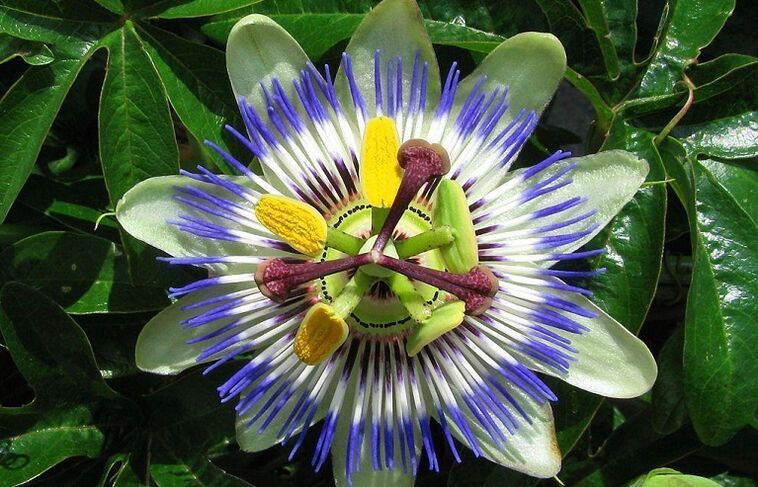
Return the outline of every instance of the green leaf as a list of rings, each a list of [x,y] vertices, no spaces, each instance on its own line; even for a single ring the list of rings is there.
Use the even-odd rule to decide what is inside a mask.
[[[748,215],[742,205],[746,194],[754,195],[757,188],[736,187],[735,191],[714,176],[711,164],[685,158],[683,147],[670,138],[664,147],[667,171],[677,179],[673,184],[688,213],[693,245],[694,267],[687,305],[684,350],[684,381],[687,404],[693,424],[703,442],[709,445],[719,445],[731,438],[739,429],[753,421],[758,401],[758,375],[753,351],[758,347],[757,304],[754,297],[758,291],[755,275],[758,271],[758,251],[754,244],[758,239],[758,229],[753,215]]]
[[[103,315],[94,315],[91,320],[82,315],[78,316],[80,326],[82,327],[91,343],[100,372],[105,379],[109,379],[134,376],[139,373],[134,357],[135,345],[140,330],[145,320],[132,314],[126,315],[119,314]]]
[[[677,0],[673,5],[671,14],[662,36],[658,41],[658,47],[642,78],[637,96],[644,97],[669,94],[674,90],[675,85],[683,79],[685,68],[696,61],[702,48],[708,45],[721,29],[734,8],[736,0]]]
[[[6,34],[0,34],[0,64],[5,62],[17,56],[22,58],[27,64],[34,65],[41,65],[48,64],[53,61],[54,57],[53,53],[44,43],[16,38]]]
[[[123,28],[111,34],[101,42],[109,50],[109,59],[101,97],[99,117],[100,153],[106,185],[113,205],[132,187],[141,181],[151,177],[178,174],[178,152],[168,105],[159,79],[131,23],[127,22]]]
[[[602,57],[596,38],[583,15],[574,3],[561,0],[535,0],[543,12],[548,21],[549,31],[559,38],[565,49],[571,66],[586,75],[603,73],[604,69],[597,67],[594,61]]]
[[[713,60],[688,67],[686,73],[695,85],[694,96],[694,103],[699,104],[718,95],[733,89],[743,81],[751,79],[758,71],[758,58],[750,56],[734,54],[727,54]],[[667,94],[655,95],[648,97],[634,98],[624,102],[618,110],[630,116],[639,116],[667,108],[681,102],[686,98],[687,92],[686,88],[678,85],[673,91]]]
[[[12,204],[30,173],[44,141],[63,100],[81,68],[94,50],[90,46],[81,58],[73,59],[58,57],[48,65],[30,67],[21,78],[5,95],[0,103],[0,111],[4,114],[0,119],[0,145],[3,149],[0,153],[0,223],[4,220]]]
[[[680,139],[688,153],[695,154],[705,154],[712,157],[727,159],[733,159],[758,156],[758,111],[751,111],[732,117],[713,120],[699,125],[682,126],[675,128],[674,135]]]
[[[593,9],[601,8],[608,30],[608,35],[621,62],[625,61],[630,62],[634,61],[635,46],[637,41],[637,21],[638,9],[637,0],[588,0],[580,0],[580,4],[585,12],[591,27],[597,34],[598,30],[592,25],[595,21],[587,13],[587,8],[584,7],[585,3],[599,4],[599,7],[595,5],[587,5]]]
[[[151,287],[144,285],[132,285],[128,275],[126,258],[116,250],[114,243],[96,237],[65,232],[45,232],[19,241],[0,254],[0,260],[6,264],[0,272],[0,278],[4,281],[15,280],[36,288],[54,300],[69,312],[82,314],[110,312],[115,313],[158,310],[167,305],[165,293],[162,287]]]
[[[687,411],[684,398],[684,392],[682,362],[684,335],[684,327],[679,327],[667,341],[657,358],[660,373],[652,394],[652,403],[653,429],[662,434],[670,434],[679,429],[687,419]]]
[[[707,168],[693,160],[697,211],[695,246],[695,266],[688,300],[684,357],[685,382],[688,404],[693,422],[705,444],[717,445],[726,441],[743,426],[751,422],[758,404],[758,372],[754,358],[754,352],[758,346],[758,305],[754,298],[758,292],[758,282],[754,279],[758,272],[758,249],[754,246],[758,238],[758,228],[754,219],[744,211],[728,188],[723,187]]]
[[[24,285],[13,283],[5,286],[0,293],[0,329],[16,365],[36,394],[34,402],[22,408],[0,408],[0,440],[5,448],[0,470],[0,486],[12,486],[33,478],[66,458],[84,455],[94,458],[104,445],[104,428],[117,420],[112,414],[123,400],[105,384],[95,364],[91,349],[83,332],[60,308],[47,298]]]
[[[200,455],[186,456],[180,456],[173,451],[174,445],[161,442],[159,444],[163,449],[154,460],[150,467],[150,473],[156,484],[160,487],[182,487],[190,484],[195,486],[210,487],[218,486],[241,487],[252,487],[249,483],[227,473],[215,465],[206,457]]]
[[[216,49],[189,41],[168,32],[145,24],[137,26],[145,48],[156,68],[172,106],[178,117],[191,134],[199,141],[210,140],[221,146],[245,164],[253,157],[222,127],[229,124],[239,129],[243,126],[227,75],[224,54]],[[223,170],[227,167],[215,153],[204,147],[203,152]]]
[[[743,210],[747,214],[755,221],[758,219],[758,198],[755,197],[755,193],[758,188],[758,171],[756,171],[755,160],[752,159],[744,162],[734,161],[723,162],[704,159],[699,161],[723,187],[728,189],[734,200]]]
[[[606,12],[604,3],[600,0],[579,0],[580,5],[586,19],[589,27],[594,33],[600,49],[608,76],[612,80],[618,78],[620,73],[619,60],[613,40],[611,38],[609,20]]]
[[[15,37],[32,41],[38,41],[55,45],[54,53],[73,58],[84,54],[94,42],[115,27],[116,16],[93,3],[69,2],[51,2],[39,0],[5,0],[0,7],[0,33],[5,33]]]
[[[250,13],[258,13],[268,16],[290,33],[298,42],[312,60],[322,57],[331,47],[342,41],[349,39],[370,8],[372,3],[359,1],[337,3],[308,0],[302,1],[286,0],[274,2],[263,2],[255,4],[252,8],[245,8],[212,18],[202,26],[202,32],[221,44],[225,44],[231,30],[236,22]]]
[[[691,79],[698,87],[708,83],[712,83],[726,76],[732,75],[736,72],[741,71],[753,72],[758,65],[758,58],[751,56],[740,54],[725,54],[712,60],[692,66],[688,73]]]
[[[715,481],[719,486],[724,487],[756,487],[756,481],[752,479],[745,477],[734,476],[727,473],[725,473],[712,477],[711,480]]]
[[[101,97],[99,121],[100,125],[100,151],[104,177],[113,207],[129,189],[144,180],[153,177],[177,174],[179,169],[179,154],[174,133],[172,119],[163,85],[143,44],[130,21],[122,28],[101,41],[109,50],[108,68]],[[177,283],[179,276],[176,272],[161,276],[166,267],[158,264],[154,258],[159,254],[122,231],[122,239],[129,266],[129,274],[136,285],[160,288]]]
[[[184,3],[173,0],[163,0],[157,2],[150,6],[135,12],[135,15],[142,17],[156,17],[168,19],[190,18],[195,17],[210,16],[234,10],[261,2],[263,0],[196,0]]]
[[[36,394],[32,407],[38,408],[44,406],[75,403],[82,398],[113,398],[118,396],[104,382],[95,363],[91,348],[82,330],[62,309],[48,298],[27,286],[19,283],[9,283],[3,287],[0,293],[0,328],[16,365]]]
[[[117,14],[124,14],[124,5],[122,0],[94,0],[99,4],[110,11]]]

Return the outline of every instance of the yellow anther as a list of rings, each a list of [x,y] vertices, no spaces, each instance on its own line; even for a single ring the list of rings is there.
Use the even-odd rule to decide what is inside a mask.
[[[321,253],[326,242],[327,226],[323,216],[310,206],[302,202],[286,197],[275,195],[265,195],[260,198],[255,208],[255,214],[259,222],[278,237],[303,254],[314,257]]]
[[[308,365],[315,365],[326,359],[340,347],[347,337],[349,328],[344,319],[337,315],[329,305],[322,303],[317,303],[309,309],[298,329],[294,343],[294,352],[302,362]]]
[[[382,116],[369,120],[366,126],[361,153],[360,174],[364,195],[371,206],[386,208],[391,206],[399,188],[402,177],[402,170],[398,162],[397,156],[399,145],[396,127],[392,119]]]

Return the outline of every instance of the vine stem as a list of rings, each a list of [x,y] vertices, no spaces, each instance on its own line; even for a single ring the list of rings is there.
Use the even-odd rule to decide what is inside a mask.
[[[677,125],[686,114],[694,102],[694,93],[695,87],[691,80],[685,75],[683,75],[683,80],[687,87],[688,91],[688,96],[686,101],[680,110],[676,114],[654,139],[654,145],[658,147],[668,135],[673,128]]]

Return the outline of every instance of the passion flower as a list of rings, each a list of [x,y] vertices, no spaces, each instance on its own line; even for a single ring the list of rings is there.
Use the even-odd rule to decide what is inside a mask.
[[[170,254],[169,262],[208,269],[208,277],[170,292],[177,301],[147,324],[137,343],[137,364],[144,370],[170,374],[207,362],[207,372],[235,360],[241,367],[217,389],[223,401],[238,399],[238,440],[244,450],[257,451],[283,442],[297,454],[310,427],[320,428],[311,463],[319,470],[331,452],[337,485],[411,485],[421,462],[437,470],[439,448],[449,448],[457,460],[461,445],[493,461],[537,477],[552,477],[561,468],[550,405],[556,398],[537,373],[553,375],[592,392],[613,397],[634,397],[648,390],[656,376],[656,365],[645,345],[587,299],[590,293],[570,282],[593,274],[552,268],[557,262],[597,255],[598,250],[578,251],[631,199],[648,172],[646,163],[625,152],[613,151],[576,159],[561,150],[531,168],[509,170],[566,68],[562,45],[551,34],[523,33],[503,42],[463,81],[454,63],[443,82],[417,6],[409,0],[385,0],[368,14],[347,47],[336,77],[326,66],[323,75],[309,61],[297,43],[273,21],[257,14],[244,18],[231,31],[227,52],[228,70],[245,126],[227,128],[260,161],[262,176],[212,143],[208,143],[241,175],[221,177],[198,165],[197,172],[146,180],[127,193],[117,207],[117,219],[130,234]]]

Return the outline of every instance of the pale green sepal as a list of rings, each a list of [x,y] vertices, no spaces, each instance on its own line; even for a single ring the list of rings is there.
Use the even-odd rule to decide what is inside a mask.
[[[657,365],[650,351],[643,342],[614,319],[605,313],[583,296],[573,293],[573,300],[582,307],[598,313],[598,317],[586,325],[591,328],[590,332],[570,337],[572,347],[578,350],[578,361],[571,364],[568,374],[561,377],[571,384],[594,393],[607,397],[624,398],[632,398],[643,394],[652,388],[657,376]]]
[[[333,472],[336,487],[413,487],[416,480],[409,467],[405,473],[402,467],[401,449],[396,447],[394,451],[394,463],[395,467],[391,470],[384,469],[374,470],[372,465],[371,434],[365,434],[355,459],[360,462],[357,472],[353,473],[349,482],[346,475],[347,441],[349,434],[349,426],[351,414],[340,414],[331,449]],[[421,442],[417,436],[415,443],[417,456]],[[356,387],[354,379],[350,389]],[[346,397],[351,397],[351,389]]]
[[[502,85],[509,88],[507,99],[510,107],[499,121],[495,133],[505,127],[522,109],[535,111],[539,115],[551,99],[566,70],[566,55],[563,46],[555,36],[549,33],[525,32],[509,38],[489,53],[476,69],[461,82],[456,97],[456,113],[463,104],[470,92],[484,74],[487,78],[482,87],[487,93]]]
[[[299,100],[292,81],[299,79],[301,70],[305,69],[309,60],[304,51],[288,32],[267,16],[252,14],[241,19],[233,27],[228,37],[226,55],[227,70],[236,100],[242,97],[253,107],[264,122],[268,123],[267,106],[261,83],[269,90],[273,78],[277,78],[289,100]],[[266,180],[284,195],[295,196],[287,184],[278,177],[267,165],[263,164],[262,169]]]
[[[522,109],[528,112],[533,111],[539,116],[553,96],[566,70],[566,56],[564,48],[558,39],[550,33],[526,32],[515,35],[503,42],[491,52],[473,72],[462,81],[456,93],[455,102],[451,116],[452,121],[457,116],[471,91],[484,75],[486,79],[480,86],[484,93],[490,93],[498,87],[508,89],[507,98],[508,108],[493,129],[493,134],[498,134],[509,125]],[[503,179],[504,174],[493,171],[476,185],[476,195],[487,194],[499,185]]]
[[[558,372],[542,363],[509,347],[509,351],[530,368],[562,379],[570,384],[601,396],[617,398],[631,398],[639,396],[651,389],[657,377],[657,365],[650,351],[642,341],[585,297],[577,293],[561,292],[559,297],[597,315],[594,319],[571,314],[571,318],[591,330],[580,334],[575,334],[556,329],[552,330],[571,341],[571,346],[577,350],[576,361],[571,362],[568,373]],[[558,283],[557,278],[550,281]]]
[[[435,53],[423,23],[423,16],[414,0],[384,0],[368,13],[354,33],[345,51],[351,58],[354,77],[370,111],[369,115],[373,117],[374,95],[374,54],[377,48],[382,51],[382,73],[386,70],[387,60],[402,56],[403,62],[403,80],[404,100],[408,100],[414,60],[417,52],[420,52],[420,64],[428,63],[427,109],[432,110],[436,105],[440,91],[440,83],[439,70]],[[341,66],[336,81],[335,89],[344,106],[352,106],[352,100],[344,72],[344,66]],[[381,83],[385,83],[384,76]]]
[[[247,284],[231,285],[218,286],[193,293],[180,299],[166,308],[155,316],[144,326],[137,339],[135,354],[136,364],[140,370],[163,375],[175,375],[199,363],[195,359],[208,344],[204,342],[193,344],[186,344],[188,340],[210,333],[208,326],[202,326],[189,329],[184,328],[179,324],[184,320],[194,317],[203,312],[204,308],[183,311],[182,307],[251,286]],[[216,326],[220,327],[229,323],[233,318],[220,320]]]
[[[242,96],[262,114],[266,113],[266,104],[260,84],[262,82],[268,87],[275,76],[288,94],[295,94],[291,80],[299,78],[301,70],[307,66],[308,57],[291,35],[270,18],[262,15],[252,14],[241,19],[233,27],[228,37],[226,55],[227,69],[235,98]]]
[[[529,180],[520,183],[512,190],[512,194],[519,194],[532,186],[537,179],[542,180],[549,178],[565,168],[568,164],[577,163],[576,168],[568,175],[573,180],[570,184],[520,205],[512,211],[495,215],[490,219],[493,224],[504,222],[549,206],[559,204],[575,197],[586,198],[586,203],[556,214],[509,227],[509,231],[517,231],[530,228],[536,225],[545,226],[571,219],[595,210],[590,217],[568,226],[562,227],[554,233],[565,234],[584,231],[590,232],[573,242],[551,248],[549,252],[560,253],[572,253],[588,242],[607,225],[610,221],[634,196],[648,174],[649,168],[648,163],[628,152],[620,150],[613,150],[577,158],[567,159],[551,166]],[[512,172],[510,178],[519,178],[524,169]],[[554,265],[554,261],[548,261],[541,264],[547,267]]]
[[[179,220],[182,215],[190,216],[228,227],[228,221],[199,210],[179,201],[175,197],[179,187],[194,187],[218,197],[229,198],[231,193],[216,185],[199,182],[184,176],[165,176],[152,178],[139,183],[127,192],[118,203],[116,209],[116,216],[123,229],[136,238],[175,257],[224,256],[271,256],[282,253],[263,247],[256,247],[246,243],[227,241],[196,236],[181,230],[175,225],[168,222]],[[234,272],[254,272],[255,266],[251,264],[215,264],[210,266],[215,272],[223,274]],[[228,178],[240,185],[249,186],[249,179],[241,177]]]
[[[419,353],[422,348],[446,333],[452,330],[458,326],[463,322],[465,315],[465,303],[461,301],[454,301],[445,304],[435,309],[429,318],[412,328],[406,342],[406,351],[408,355],[412,357]]]
[[[478,265],[478,249],[475,231],[464,191],[456,181],[444,179],[439,184],[435,197],[433,220],[435,227],[447,226],[451,228],[454,239],[450,244],[440,247],[441,254],[448,270],[454,273],[466,273]]]
[[[506,439],[502,446],[498,445],[481,425],[480,421],[465,408],[461,409],[469,425],[485,458],[508,468],[539,478],[550,478],[555,476],[561,468],[561,454],[558,448],[551,406],[548,402],[538,404],[510,382],[504,379],[498,371],[482,370],[478,372],[483,376],[488,373],[503,386],[507,389],[525,412],[529,422],[517,411],[507,403],[503,404],[512,411],[514,417],[520,420],[518,429],[511,435],[506,426],[495,417],[491,417],[496,427],[502,432]],[[464,445],[469,445],[454,420],[447,423],[456,439]],[[432,413],[436,418],[436,413],[432,409]],[[460,397],[458,403],[464,402]]]

